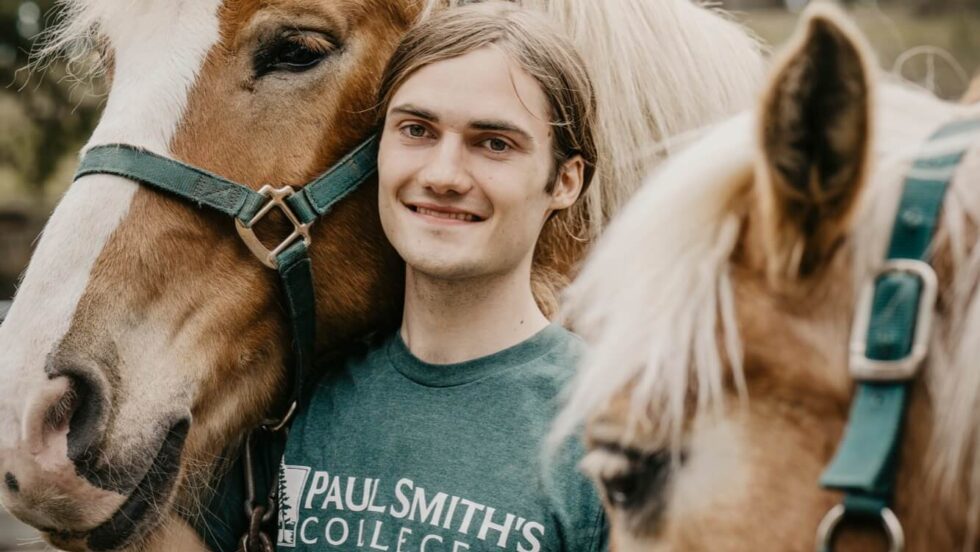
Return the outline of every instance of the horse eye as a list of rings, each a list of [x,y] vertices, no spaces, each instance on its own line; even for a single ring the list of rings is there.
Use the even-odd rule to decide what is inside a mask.
[[[290,47],[283,49],[277,59],[275,65],[285,68],[296,69],[304,69],[310,67],[319,61],[324,57],[323,53],[311,50],[300,44],[291,44]]]
[[[261,46],[254,56],[253,64],[256,77],[260,77],[271,72],[282,71],[297,73],[309,70],[316,66],[328,56],[337,48],[336,43],[329,35],[312,31],[291,31],[279,35],[268,43]]]
[[[607,474],[600,479],[606,497],[610,504],[620,509],[627,510],[636,509],[645,505],[648,500],[655,499],[664,491],[670,474],[671,456],[669,452],[663,451],[652,453],[641,452],[631,449],[616,450],[626,461],[622,468],[613,473]]]

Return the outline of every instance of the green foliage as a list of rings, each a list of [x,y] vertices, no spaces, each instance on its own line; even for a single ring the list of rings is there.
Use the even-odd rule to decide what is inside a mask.
[[[0,205],[9,202],[15,194],[41,202],[45,196],[43,190],[59,167],[59,160],[75,151],[93,129],[98,117],[101,91],[97,85],[81,81],[69,74],[64,60],[52,60],[32,69],[30,55],[46,27],[57,21],[59,9],[54,0],[34,0],[43,15],[39,21],[38,34],[27,36],[30,27],[18,26],[18,13],[25,0],[0,1],[0,85],[0,127],[6,129],[0,135]]]

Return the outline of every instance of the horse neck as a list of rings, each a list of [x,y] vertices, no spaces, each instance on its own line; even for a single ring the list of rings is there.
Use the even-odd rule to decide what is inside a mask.
[[[311,253],[316,300],[317,324],[316,352],[320,355],[340,350],[372,333],[393,329],[400,320],[404,289],[404,264],[385,237],[380,222],[377,206],[377,182],[373,178],[338,204],[315,228]]]

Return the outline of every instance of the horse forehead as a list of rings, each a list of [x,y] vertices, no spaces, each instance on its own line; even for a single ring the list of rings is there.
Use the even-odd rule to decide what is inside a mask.
[[[198,13],[202,7],[207,9],[216,4],[224,4],[227,0],[198,1],[192,0],[65,0],[64,4],[70,9],[69,13],[72,18],[95,26],[101,34],[106,35],[111,39],[117,35],[145,31],[150,26],[160,29],[173,28],[172,23],[190,18],[195,19],[203,17]]]
[[[350,24],[354,21],[373,14],[389,16],[399,14],[404,18],[412,16],[411,12],[418,11],[417,3],[412,0],[246,0],[230,1],[226,0],[221,15],[222,27],[226,30],[239,28],[251,19],[257,12],[270,12],[284,14],[317,13],[329,16],[341,23]]]

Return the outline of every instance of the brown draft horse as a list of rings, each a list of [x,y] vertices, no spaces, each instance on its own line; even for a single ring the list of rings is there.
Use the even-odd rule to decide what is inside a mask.
[[[840,442],[855,384],[848,370],[850,329],[856,312],[856,293],[883,261],[907,170],[925,146],[936,156],[968,148],[947,193],[930,261],[938,276],[939,295],[928,356],[912,386],[893,508],[904,527],[907,550],[977,550],[980,514],[980,248],[976,247],[980,217],[980,140],[972,133],[925,141],[946,122],[980,117],[980,107],[942,102],[926,92],[880,78],[868,68],[865,43],[841,14],[825,5],[814,6],[774,71],[757,110],[721,124],[688,150],[670,159],[611,225],[569,290],[568,311],[577,327],[594,345],[559,425],[560,433],[586,420],[589,451],[583,464],[603,493],[611,520],[613,548],[618,551],[683,550],[813,550],[819,521],[842,497],[817,483]],[[834,550],[882,550],[880,529],[870,523],[842,532]]]
[[[74,182],[48,223],[0,335],[0,500],[15,516],[36,527],[55,545],[69,549],[190,549],[181,516],[191,516],[218,454],[278,406],[284,393],[289,341],[275,275],[250,254],[226,219],[117,177],[93,174]],[[373,92],[386,58],[404,31],[417,19],[447,6],[448,0],[63,0],[66,16],[50,46],[77,52],[79,44],[96,49],[111,85],[102,119],[87,146],[125,142],[194,165],[256,188],[266,183],[299,186],[324,170],[373,130]],[[538,254],[534,275],[538,298],[548,311],[588,242],[635,187],[641,173],[662,155],[657,142],[747,106],[761,74],[760,48],[741,28],[714,12],[683,0],[526,1],[556,21],[581,47],[594,73],[602,118],[601,177],[578,210],[552,224]],[[318,319],[317,348],[321,354],[370,331],[398,322],[403,269],[379,230],[374,182],[350,196],[314,228],[312,249]]]

